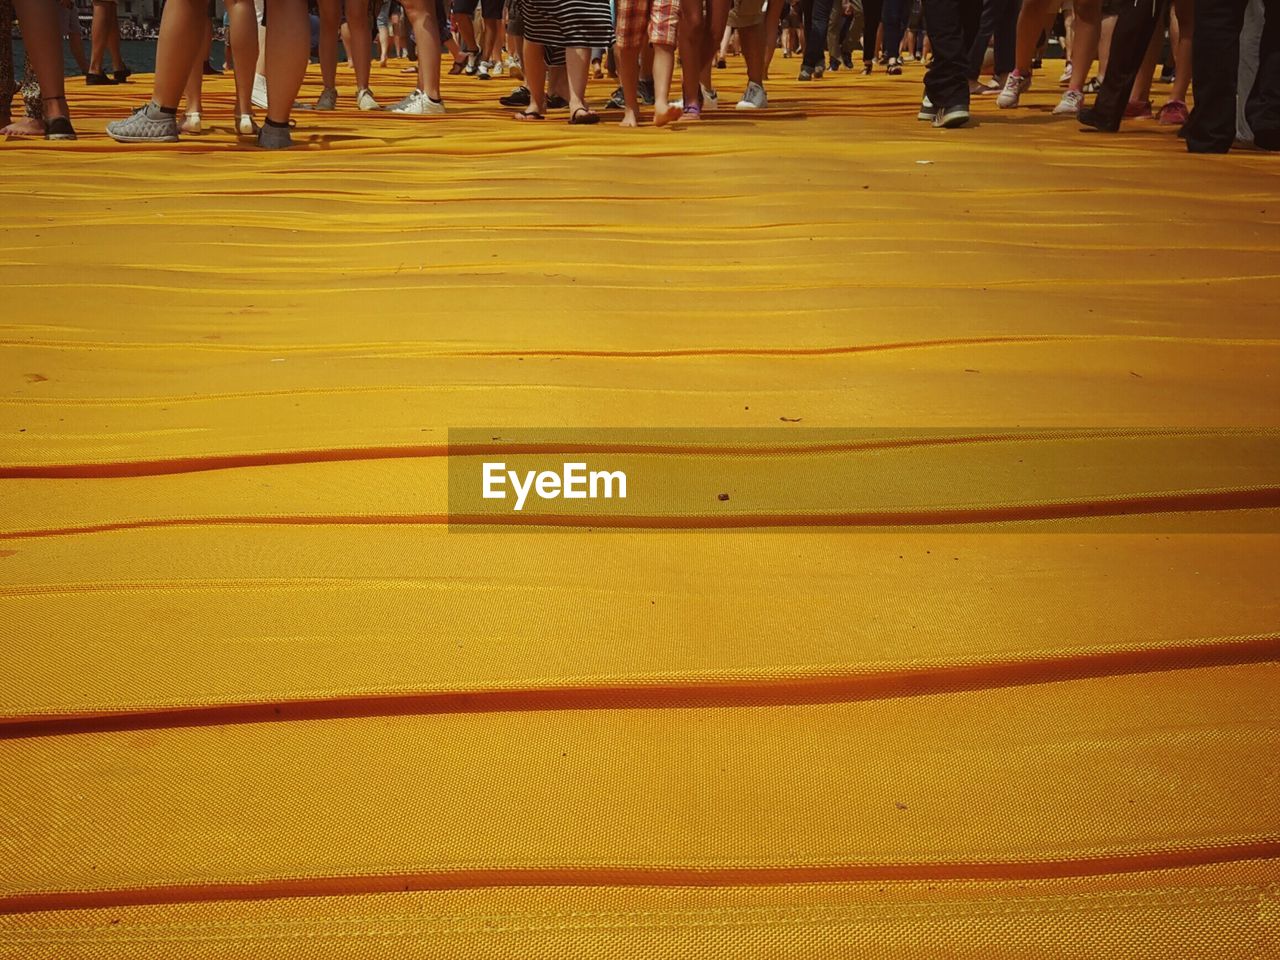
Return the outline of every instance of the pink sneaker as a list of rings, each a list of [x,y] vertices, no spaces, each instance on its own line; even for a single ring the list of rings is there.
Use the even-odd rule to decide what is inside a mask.
[[[1129,101],[1124,112],[1124,118],[1129,119],[1150,119],[1152,116],[1152,103],[1149,99],[1139,101]]]
[[[1174,125],[1181,126],[1187,122],[1189,115],[1187,104],[1179,100],[1170,100],[1163,105],[1158,115],[1158,122],[1162,125]]]

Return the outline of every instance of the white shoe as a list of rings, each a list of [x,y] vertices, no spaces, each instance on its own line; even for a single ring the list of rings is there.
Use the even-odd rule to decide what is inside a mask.
[[[185,116],[179,127],[181,133],[188,134],[198,134],[202,132],[202,122],[200,113],[196,112],[188,111]]]
[[[767,95],[762,85],[750,81],[741,99],[736,105],[736,110],[754,110],[767,108],[768,102]]]
[[[507,74],[511,77],[518,80],[522,80],[524,76],[522,65],[519,58],[514,56],[509,56],[505,63],[505,69]]]
[[[1018,106],[1021,95],[1031,88],[1031,77],[1011,72],[1006,79],[1004,87],[996,99],[997,106],[1003,109],[1010,109]]]
[[[381,110],[381,106],[372,95],[370,90],[366,88],[359,91],[357,95],[357,105],[360,110],[365,111]]]
[[[702,112],[714,111],[718,109],[718,92],[704,85],[700,85],[702,97]]]
[[[500,61],[495,61],[490,65],[489,76],[492,78],[501,78],[504,74],[504,64]]]
[[[1057,116],[1077,116],[1083,104],[1084,97],[1081,92],[1069,89],[1063,93],[1061,100],[1051,113]]]
[[[489,61],[481,61],[477,68],[476,75],[478,79],[485,80],[491,79],[492,63]]]
[[[262,110],[266,110],[268,106],[266,77],[261,74],[255,74],[251,98],[252,105]]]
[[[242,136],[256,136],[259,131],[259,127],[254,121],[252,115],[248,114],[242,114],[238,116],[236,125],[237,133]]]
[[[439,115],[445,113],[445,107],[442,101],[433,100],[421,90],[415,89],[398,103],[388,108],[389,112],[404,115]]]
[[[1059,80],[1059,86],[1065,86],[1069,85],[1073,72],[1073,65],[1068,61]]]

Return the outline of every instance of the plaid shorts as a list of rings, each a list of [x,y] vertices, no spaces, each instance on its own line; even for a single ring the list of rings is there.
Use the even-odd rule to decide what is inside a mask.
[[[652,44],[675,46],[681,0],[617,0],[616,11],[616,34],[618,46],[631,49],[643,46],[646,34]]]

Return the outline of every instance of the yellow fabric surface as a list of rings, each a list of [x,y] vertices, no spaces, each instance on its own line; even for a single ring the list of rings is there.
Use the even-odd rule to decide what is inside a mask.
[[[1010,115],[982,102],[974,129],[942,133],[914,121],[920,75],[771,83],[771,110],[659,131],[514,124],[492,105],[507,85],[446,77],[444,120],[299,113],[298,149],[283,155],[242,151],[228,133],[230,79],[209,79],[205,114],[216,133],[174,147],[125,149],[94,135],[147,87],[70,88],[80,142],[0,144],[0,342],[0,957],[1117,957],[1280,957],[1280,563],[1274,447],[1209,434],[1185,448],[1170,428],[1280,428],[1278,170],[1266,156],[1187,157],[1169,129],[1137,125],[1121,138],[1086,137],[1033,109]],[[660,509],[679,516],[819,510],[830,490],[796,475],[857,484],[868,509],[901,510],[1194,491],[1263,492],[1247,509],[1174,511],[972,530],[946,522],[867,535],[835,529],[576,532],[448,529],[449,429],[626,427],[774,429],[787,442],[809,427],[939,427],[952,431],[1126,428],[1136,461],[1063,482],[1054,465],[1100,457],[1110,440],[1030,441],[1016,470],[1005,446],[706,459]],[[962,482],[940,494],[924,481],[938,464],[959,464]],[[384,101],[407,90],[405,77],[374,68]],[[726,103],[744,79],[736,67],[716,75]],[[637,470],[662,456],[628,454]]]

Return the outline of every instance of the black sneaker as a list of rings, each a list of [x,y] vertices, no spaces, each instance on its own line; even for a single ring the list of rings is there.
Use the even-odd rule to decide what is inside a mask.
[[[605,109],[625,109],[625,98],[623,88],[618,86],[605,104]]]
[[[554,94],[550,94],[546,99],[546,107],[548,110],[555,109],[566,109],[569,105],[569,100]]]
[[[647,106],[653,106],[655,103],[655,95],[653,81],[650,77],[650,79],[642,79],[638,81],[637,90],[640,101]]]
[[[813,70],[807,65],[803,65],[800,70],[796,79],[803,82],[812,80],[814,75]]]
[[[531,101],[531,92],[526,86],[522,85],[514,89],[510,94],[499,99],[501,105],[509,107],[525,107],[530,105]]]
[[[852,69],[854,65],[852,56],[849,52],[842,55],[841,61],[844,67],[848,69]]]

